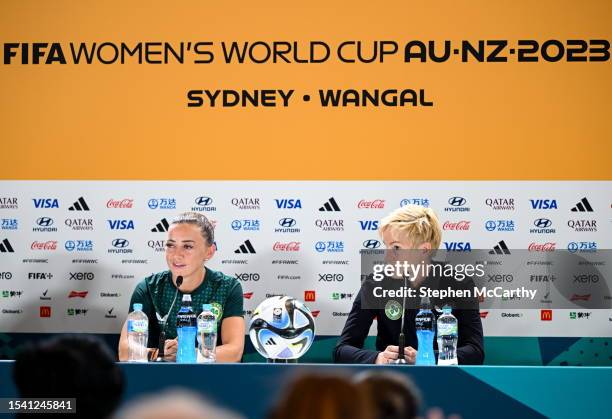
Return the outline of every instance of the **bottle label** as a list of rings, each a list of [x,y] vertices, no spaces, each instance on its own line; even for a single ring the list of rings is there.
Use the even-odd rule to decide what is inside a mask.
[[[216,322],[212,321],[200,321],[198,324],[198,333],[215,333],[216,331]]]
[[[457,335],[458,331],[457,324],[449,323],[447,324],[439,324],[438,327],[438,336],[449,335]]]
[[[148,332],[148,321],[144,320],[128,320],[127,329],[128,329],[128,333],[131,332],[140,333],[144,333]]]

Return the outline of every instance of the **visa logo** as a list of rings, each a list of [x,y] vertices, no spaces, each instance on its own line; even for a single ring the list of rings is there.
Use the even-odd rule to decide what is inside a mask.
[[[134,222],[131,220],[107,220],[109,224],[110,229],[113,230],[134,230]]]
[[[293,209],[302,208],[301,201],[300,199],[294,200],[296,199],[275,199],[276,205],[278,209]]]
[[[555,199],[551,200],[547,199],[541,200],[536,200],[530,199],[530,204],[531,202],[532,209],[557,209],[557,202]]]
[[[59,208],[58,200],[56,199],[33,199],[33,201],[35,208]]]
[[[445,248],[448,251],[471,251],[471,246],[470,242],[444,242]]]
[[[367,231],[373,231],[378,229],[378,225],[379,221],[366,220],[364,221],[359,221],[360,226],[361,230]]]

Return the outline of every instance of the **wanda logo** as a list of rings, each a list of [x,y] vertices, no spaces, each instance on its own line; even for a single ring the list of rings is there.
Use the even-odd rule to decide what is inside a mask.
[[[466,231],[470,229],[470,221],[466,221],[465,220],[457,222],[451,223],[453,222],[446,221],[443,226],[443,230],[464,231]]]
[[[556,243],[550,242],[540,244],[533,242],[529,245],[528,250],[531,251],[536,251],[540,252],[549,251],[554,251],[556,247]]]
[[[383,209],[385,206],[385,200],[375,199],[377,200],[360,200],[358,204],[358,209]]]
[[[41,242],[36,241],[31,244],[31,249],[34,250],[56,250],[57,248],[57,241],[53,241]]]
[[[301,242],[290,242],[286,243],[276,242],[273,247],[274,252],[275,251],[299,251],[300,249]]]
[[[109,199],[106,204],[107,208],[132,208],[133,206],[133,199],[125,199],[119,200]]]

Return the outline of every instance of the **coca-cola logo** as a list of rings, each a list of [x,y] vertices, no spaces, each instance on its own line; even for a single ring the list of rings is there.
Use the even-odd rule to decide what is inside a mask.
[[[275,251],[299,251],[300,249],[301,242],[290,242],[286,243],[276,242],[273,247],[274,252]]]
[[[119,200],[109,199],[107,202],[107,208],[132,208],[134,200],[132,199],[123,199]]]
[[[385,206],[385,200],[377,199],[375,200],[360,200],[358,204],[358,209],[383,209]]]
[[[31,245],[31,249],[34,250],[56,250],[57,248],[57,241],[50,241],[42,242],[34,241]]]
[[[533,242],[528,246],[528,251],[536,251],[540,252],[547,251],[554,251],[556,247],[556,243],[550,242],[545,243],[541,244]]]
[[[456,222],[452,222],[446,221],[443,226],[443,230],[449,230],[466,231],[470,229],[470,225],[471,223],[472,222],[463,220],[463,221]]]

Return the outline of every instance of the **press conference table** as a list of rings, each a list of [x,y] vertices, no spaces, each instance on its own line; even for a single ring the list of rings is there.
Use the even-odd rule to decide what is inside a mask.
[[[126,376],[125,400],[166,388],[179,386],[198,391],[220,404],[233,409],[251,418],[263,418],[277,397],[287,388],[286,384],[293,375],[303,372],[315,372],[324,373],[338,371],[351,375],[368,369],[390,370],[409,375],[421,390],[426,407],[439,406],[447,413],[458,413],[464,418],[517,418],[565,417],[569,418],[592,417],[609,417],[610,385],[612,381],[612,367],[593,367],[475,366],[441,367],[312,364],[272,364],[254,363],[232,364],[185,364],[163,363],[137,364],[119,363]],[[11,379],[12,361],[0,361],[0,397],[16,397],[17,393]]]

